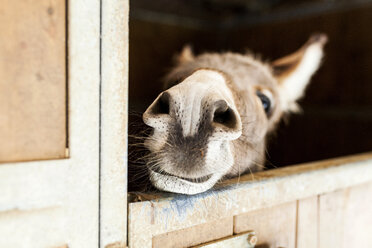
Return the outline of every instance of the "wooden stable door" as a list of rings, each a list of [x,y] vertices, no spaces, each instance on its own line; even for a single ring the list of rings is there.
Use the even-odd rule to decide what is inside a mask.
[[[71,248],[112,247],[126,247],[126,162],[126,107],[127,73],[128,1],[44,0],[37,1],[27,0],[0,0],[0,247],[67,247]]]
[[[0,162],[36,160],[62,158],[66,157],[67,141],[67,105],[66,90],[67,86],[66,61],[66,0],[17,1],[7,0],[0,0]]]

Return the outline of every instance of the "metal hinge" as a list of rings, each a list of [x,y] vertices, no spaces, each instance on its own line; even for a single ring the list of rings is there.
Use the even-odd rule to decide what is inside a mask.
[[[193,247],[196,248],[223,248],[227,247],[232,248],[254,248],[258,240],[258,239],[255,232],[253,231],[249,231],[244,233],[243,233],[236,235],[235,235],[221,239],[210,242],[197,246]]]

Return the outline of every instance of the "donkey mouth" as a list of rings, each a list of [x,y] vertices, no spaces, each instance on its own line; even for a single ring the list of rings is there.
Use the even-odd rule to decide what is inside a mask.
[[[150,178],[153,185],[157,188],[161,190],[176,193],[186,194],[191,195],[200,193],[206,191],[214,186],[217,181],[221,178],[223,174],[217,173],[204,176],[196,178],[187,178],[178,176],[162,171],[151,169],[149,169],[150,173]]]
[[[211,178],[213,174],[205,175],[207,176],[197,177],[192,177],[194,178],[188,177],[184,177],[169,173],[165,171],[159,170],[158,168],[154,168],[150,170],[152,170],[157,173],[161,174],[165,176],[174,177],[188,181],[192,183],[203,183],[207,181]]]

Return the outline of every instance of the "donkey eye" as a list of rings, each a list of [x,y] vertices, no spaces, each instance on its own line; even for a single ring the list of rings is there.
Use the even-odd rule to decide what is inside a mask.
[[[257,91],[256,94],[258,96],[262,103],[264,110],[266,114],[270,114],[269,113],[271,109],[271,102],[270,98],[261,92],[259,91]]]

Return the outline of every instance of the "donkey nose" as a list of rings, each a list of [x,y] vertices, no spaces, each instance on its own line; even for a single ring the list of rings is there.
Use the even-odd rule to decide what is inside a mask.
[[[197,127],[204,127],[208,126],[213,127],[215,136],[221,137],[225,136],[229,139],[234,139],[240,136],[242,127],[240,117],[236,110],[228,104],[226,100],[222,99],[215,100],[209,99],[209,102],[200,102],[200,106],[189,107],[193,104],[188,104],[185,102],[181,103],[176,101],[185,101],[184,98],[172,97],[171,92],[165,91],[158,96],[155,100],[148,108],[143,115],[143,119],[146,124],[160,131],[168,131],[169,123],[178,118],[177,122],[181,123],[183,130],[185,136],[191,135],[197,131]],[[192,121],[199,119],[199,121],[202,119],[205,120],[197,123]],[[184,108],[179,109],[180,105]]]

